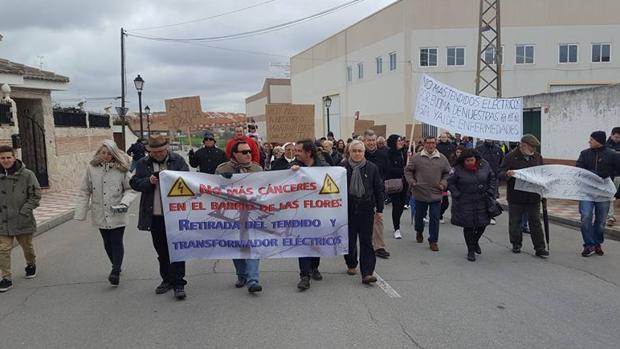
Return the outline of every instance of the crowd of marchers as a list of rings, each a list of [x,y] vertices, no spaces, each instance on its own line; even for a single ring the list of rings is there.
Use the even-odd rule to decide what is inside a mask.
[[[403,239],[400,223],[404,210],[411,210],[414,223],[412,234],[418,243],[424,243],[425,233],[430,250],[439,252],[439,231],[446,211],[451,208],[450,223],[462,228],[467,250],[466,259],[473,262],[482,252],[479,242],[486,229],[503,210],[497,202],[500,184],[505,183],[508,206],[508,237],[514,253],[520,253],[523,246],[523,234],[530,235],[536,257],[549,257],[541,221],[541,196],[515,189],[514,171],[545,164],[538,150],[540,142],[534,135],[525,134],[518,143],[501,143],[491,140],[481,140],[475,145],[472,138],[446,133],[409,142],[404,135],[392,134],[386,139],[369,130],[345,140],[336,140],[331,132],[319,139],[292,140],[281,145],[261,141],[254,125],[239,127],[223,149],[217,147],[215,134],[205,131],[202,148],[188,152],[189,167],[184,157],[171,150],[168,138],[160,135],[150,136],[148,140],[139,140],[124,153],[111,139],[104,141],[93,156],[81,184],[75,219],[85,221],[89,210],[92,224],[100,231],[104,249],[112,265],[108,280],[115,287],[120,284],[124,251],[123,236],[128,220],[128,208],[140,192],[138,230],[149,231],[157,257],[161,281],[154,290],[158,295],[173,291],[177,300],[186,299],[185,262],[170,262],[159,175],[163,170],[190,171],[190,165],[201,172],[229,177],[233,174],[266,171],[296,171],[303,167],[340,166],[346,168],[348,195],[348,254],[344,256],[347,275],[361,275],[362,284],[377,283],[375,272],[376,258],[390,259],[384,239],[384,206],[392,205],[391,215],[394,239]],[[36,223],[33,213],[41,198],[41,191],[35,175],[17,158],[13,147],[2,145],[0,149],[0,217],[0,293],[12,289],[11,255],[14,239],[22,247],[26,261],[25,278],[34,278],[37,272],[33,242]],[[614,127],[608,139],[604,131],[592,132],[588,147],[579,154],[576,166],[613,180],[617,190],[620,185],[620,127]],[[614,200],[604,202],[579,201],[583,242],[582,256],[603,255],[604,226],[615,224]],[[235,288],[247,287],[250,294],[263,291],[259,279],[260,259],[233,259],[236,272]],[[301,257],[297,290],[304,291],[310,288],[311,280],[322,280],[319,257]],[[614,197],[620,199],[620,189]]]

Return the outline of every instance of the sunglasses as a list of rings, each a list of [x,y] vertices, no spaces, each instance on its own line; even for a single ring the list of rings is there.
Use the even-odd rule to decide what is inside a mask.
[[[243,151],[239,151],[236,153],[240,153],[246,155],[251,154],[251,150],[241,150]]]

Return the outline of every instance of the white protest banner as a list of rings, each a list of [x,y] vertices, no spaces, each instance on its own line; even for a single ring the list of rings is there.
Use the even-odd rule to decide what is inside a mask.
[[[419,121],[454,132],[469,136],[487,139],[506,141],[520,141],[523,132],[522,121],[522,98],[493,98],[476,96],[456,89],[442,83],[426,75],[422,75],[419,85],[416,108],[414,117]]]
[[[313,168],[302,168],[298,171],[279,171],[233,174],[232,178],[195,172],[164,171],[160,174],[162,200],[171,261],[182,261],[192,259],[277,258],[344,255],[348,253],[347,180],[346,169],[339,167],[317,167]]]
[[[610,178],[603,179],[597,175],[585,169],[570,166],[560,165],[542,165],[514,171],[516,180],[514,189],[518,190],[537,193],[543,197],[549,198],[601,202],[610,200],[616,192],[615,186]]]

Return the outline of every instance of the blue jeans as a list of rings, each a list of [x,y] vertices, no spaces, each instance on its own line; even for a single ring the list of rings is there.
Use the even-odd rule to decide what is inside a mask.
[[[581,217],[581,230],[584,243],[584,247],[593,247],[603,243],[604,239],[605,220],[609,209],[609,201],[602,202],[580,201],[579,204],[579,209]]]
[[[424,231],[424,223],[423,218],[425,218],[428,211],[429,215],[429,235],[428,242],[438,242],[439,227],[439,223],[441,210],[441,201],[428,203],[416,200],[415,203],[415,231],[421,233]]]
[[[245,280],[248,287],[254,284],[258,284],[259,280],[259,265],[260,259],[232,259],[236,270],[237,276],[239,280]]]

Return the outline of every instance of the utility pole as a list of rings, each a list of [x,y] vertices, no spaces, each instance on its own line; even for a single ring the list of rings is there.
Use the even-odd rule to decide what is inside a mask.
[[[126,116],[127,110],[125,106],[126,101],[125,78],[125,40],[126,32],[122,27],[120,31],[121,55],[121,113],[120,118],[121,116],[122,129],[123,147],[127,148],[125,142],[126,138],[125,130]],[[124,152],[127,149],[123,149]]]
[[[487,90],[489,95],[493,93],[495,97],[502,97],[502,75],[501,68],[503,52],[501,44],[500,2],[500,0],[480,0],[479,24],[478,37],[478,52],[476,80],[476,95],[480,95]]]

